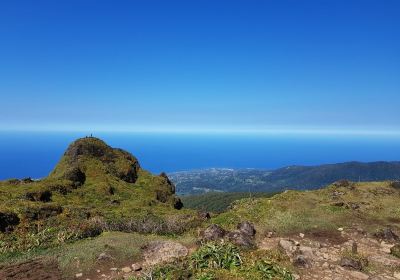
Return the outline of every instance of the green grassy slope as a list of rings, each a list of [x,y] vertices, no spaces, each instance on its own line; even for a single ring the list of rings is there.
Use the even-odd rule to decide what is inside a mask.
[[[11,254],[31,250],[37,247],[56,246],[62,243],[98,235],[105,230],[113,230],[129,232],[160,233],[179,233],[190,227],[190,223],[196,223],[196,217],[191,210],[180,209],[182,205],[180,201],[174,194],[175,190],[174,186],[165,175],[155,176],[142,169],[135,157],[124,151],[112,148],[102,141],[96,138],[89,137],[80,139],[71,144],[55,168],[47,178],[39,181],[20,181],[12,180],[0,182],[0,254]]]
[[[332,185],[315,191],[287,191],[270,198],[243,199],[234,203],[231,210],[221,214],[213,219],[214,222],[228,228],[233,228],[238,221],[247,220],[254,222],[261,232],[275,232],[280,235],[299,233],[320,233],[334,231],[340,227],[353,227],[360,224],[367,230],[373,232],[390,224],[396,228],[400,228],[400,189],[396,188],[389,182],[370,182],[368,183],[350,183],[343,185]]]
[[[246,198],[252,198],[271,197],[277,193],[247,193],[243,192],[233,193],[210,192],[205,194],[184,196],[180,197],[186,208],[195,209],[201,211],[219,213],[226,211],[231,204],[234,201]]]

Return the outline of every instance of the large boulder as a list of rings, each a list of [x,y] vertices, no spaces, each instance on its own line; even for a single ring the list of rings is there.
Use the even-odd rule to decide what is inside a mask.
[[[280,239],[278,245],[278,249],[282,252],[286,254],[287,256],[292,257],[295,252],[296,252],[297,248],[297,247],[294,241],[287,239]]]
[[[181,244],[177,242],[167,241],[156,241],[151,243],[144,247],[143,255],[146,263],[149,265],[156,265],[156,264],[172,262],[177,259],[187,256],[189,251],[186,247]]]
[[[218,225],[214,224],[211,225],[204,230],[200,232],[200,237],[202,241],[211,241],[226,240],[238,246],[243,247],[249,248],[255,246],[254,239],[256,231],[253,225],[249,222],[242,222],[237,225],[237,229],[233,231],[227,231]]]
[[[249,222],[245,221],[246,222],[242,222],[237,225],[237,230],[230,232],[226,235],[226,238],[232,243],[241,247],[248,247],[246,248],[254,247],[254,239],[256,232],[254,225]]]
[[[247,221],[243,222],[242,222],[237,225],[237,229],[242,233],[250,237],[254,237],[256,233],[256,232],[255,228],[253,224]]]
[[[238,230],[234,230],[236,231],[229,232],[226,236],[227,239],[234,244],[238,246],[243,247],[249,248],[254,247],[254,241],[253,237],[242,232]]]
[[[352,269],[357,270],[362,270],[363,266],[361,261],[357,259],[349,257],[342,257],[341,262],[340,260],[340,265],[343,267]]]
[[[392,242],[396,242],[399,241],[400,238],[399,237],[391,228],[386,228],[374,234],[375,236],[376,237],[380,239]]]
[[[203,241],[213,241],[220,240],[226,235],[226,231],[221,227],[219,225],[213,224],[212,224],[203,231],[201,232],[200,236]]]
[[[292,240],[288,239],[280,239],[278,245],[279,250],[283,253],[287,255],[295,266],[303,268],[307,268],[310,267],[315,257],[312,248],[307,246],[303,246],[296,242]]]

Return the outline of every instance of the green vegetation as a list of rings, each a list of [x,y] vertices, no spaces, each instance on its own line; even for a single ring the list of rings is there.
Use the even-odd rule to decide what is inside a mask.
[[[336,229],[340,227],[350,227],[354,224],[361,224],[372,233],[388,224],[399,225],[400,219],[400,212],[398,206],[400,193],[398,189],[393,188],[389,182],[375,182],[370,183],[350,183],[346,186],[333,185],[319,190],[311,191],[288,191],[270,198],[244,199],[234,202],[230,211],[221,214],[212,219],[212,221],[226,228],[232,228],[243,219],[253,222],[262,233],[271,231],[283,235],[287,235],[300,232],[318,235],[331,235],[338,234]]]
[[[232,269],[243,264],[237,248],[231,244],[217,243],[209,243],[204,245],[192,255],[192,266],[196,269],[215,268]]]
[[[156,235],[145,235],[134,233],[110,232],[105,232],[95,238],[90,238],[70,243],[63,243],[56,247],[42,248],[38,248],[28,251],[24,254],[8,255],[0,255],[0,263],[4,261],[11,262],[17,262],[24,261],[29,259],[42,257],[57,256],[57,260],[62,273],[65,277],[73,277],[76,272],[87,272],[94,268],[92,267],[98,263],[97,258],[101,253],[105,253],[111,257],[107,261],[109,266],[121,264],[121,261],[128,259],[133,261],[140,259],[141,255],[140,248],[149,242],[157,239],[164,238]]]
[[[90,137],[79,139],[71,144],[55,168],[48,177],[39,181],[25,180],[11,180],[0,182],[0,254],[4,260],[8,256],[29,252],[38,248],[48,248],[61,245],[65,243],[99,235],[102,231],[114,231],[168,234],[181,233],[199,223],[195,215],[191,215],[191,210],[176,210],[181,208],[181,202],[174,194],[175,190],[174,186],[165,175],[155,176],[140,168],[139,164],[135,158],[127,152],[109,147],[102,141],[95,138]]]
[[[292,272],[301,273],[285,253],[275,249],[257,250],[255,246],[239,247],[243,234],[238,224],[247,221],[254,224],[257,234],[252,241],[258,245],[266,240],[265,236],[297,236],[302,232],[310,239],[323,239],[341,243],[343,238],[338,228],[353,229],[359,226],[372,235],[390,225],[396,232],[400,227],[399,188],[397,183],[387,182],[354,183],[343,180],[322,189],[311,191],[286,191],[279,194],[255,193],[250,198],[248,193],[211,193],[183,198],[189,208],[182,209],[182,203],[175,195],[175,187],[165,174],[155,176],[140,168],[138,161],[130,154],[118,149],[113,149],[97,138],[82,138],[71,144],[50,176],[39,181],[27,179],[0,182],[0,266],[30,260],[52,259],[56,261],[55,272],[59,269],[67,279],[74,278],[76,273],[84,273],[88,277],[99,264],[106,272],[113,266],[120,268],[136,263],[143,266],[143,279],[242,280],[271,279],[294,280]],[[173,263],[155,265],[147,260],[146,250],[155,250],[155,254],[163,254],[162,250],[151,246],[154,241],[177,241],[184,251]],[[343,251],[342,257],[365,272],[374,268],[373,264],[368,266],[366,258],[359,254]],[[229,232],[211,240],[219,240],[211,243],[203,243],[204,228],[211,224],[218,224]],[[206,222],[204,215],[198,215],[198,210],[219,213]],[[399,249],[397,244],[391,250],[391,254],[398,257]],[[100,255],[106,256],[106,264],[101,263]],[[166,253],[173,253],[169,246]]]
[[[226,211],[232,202],[245,198],[254,198],[271,197],[277,193],[243,193],[245,192],[233,193],[210,192],[205,194],[197,195],[183,196],[181,197],[182,201],[186,208],[194,209],[207,212],[220,213]]]
[[[287,258],[275,252],[257,251],[243,251],[229,243],[205,243],[198,248],[191,256],[187,258],[174,263],[158,266],[146,276],[138,278],[132,278],[132,280],[149,280],[147,279],[162,280],[189,279],[194,280],[215,280],[219,279],[224,280],[232,279],[249,280],[267,280],[271,279],[282,280],[295,280],[290,271],[276,263],[279,262],[288,265]]]

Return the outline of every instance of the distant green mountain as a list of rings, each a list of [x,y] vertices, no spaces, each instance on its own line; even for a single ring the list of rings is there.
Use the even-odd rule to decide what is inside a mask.
[[[198,170],[169,173],[168,175],[175,184],[177,189],[177,194],[196,194],[210,192],[278,192],[287,189],[316,189],[334,182],[341,179],[345,179],[353,181],[373,181],[396,180],[400,180],[400,162],[382,162],[369,163],[351,162],[313,166],[290,166],[274,170],[246,169],[235,169],[217,168]]]

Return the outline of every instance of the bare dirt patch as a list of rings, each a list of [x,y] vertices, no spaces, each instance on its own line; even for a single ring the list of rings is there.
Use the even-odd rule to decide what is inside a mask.
[[[36,259],[20,263],[4,266],[0,266],[0,279],[7,280],[61,280],[62,278],[61,274],[59,270],[57,261],[54,259]]]
[[[325,230],[327,231],[321,230],[323,231],[312,231],[307,233],[307,237],[308,236],[315,241],[326,243],[328,243],[332,245],[338,245],[343,243],[347,241],[348,239],[343,236],[339,231],[331,231]]]

